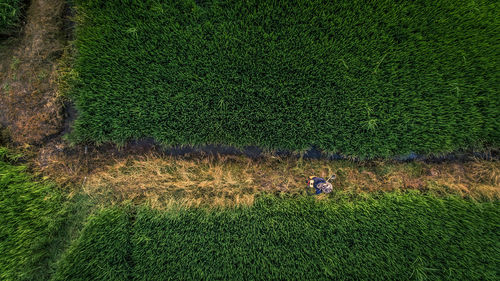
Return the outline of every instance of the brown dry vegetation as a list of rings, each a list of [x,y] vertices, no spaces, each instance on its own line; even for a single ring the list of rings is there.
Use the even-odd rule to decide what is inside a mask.
[[[63,23],[64,1],[58,0],[33,0],[27,11],[27,21],[20,38],[12,39],[5,43],[0,50],[0,101],[0,123],[6,125],[10,132],[12,141],[16,143],[39,143],[47,137],[56,134],[61,131],[63,119],[61,110],[62,104],[58,96],[56,77],[57,61],[63,52],[65,45],[65,40],[62,27]]]
[[[110,150],[105,152],[90,148],[86,154],[83,149],[76,149],[71,153],[65,152],[64,144],[60,143],[42,149],[34,167],[44,175],[76,191],[82,190],[99,201],[115,203],[126,201],[147,202],[155,207],[160,208],[173,203],[191,206],[230,206],[252,204],[256,195],[263,192],[296,195],[305,194],[305,180],[309,175],[327,176],[333,173],[337,174],[337,178],[334,182],[334,189],[353,194],[371,192],[417,190],[438,195],[454,194],[463,197],[484,200],[500,200],[500,162],[496,161],[477,160],[462,162],[429,163],[418,161],[407,163],[391,161],[374,161],[359,163],[350,161],[306,160],[289,157],[283,158],[268,156],[258,159],[253,159],[243,156],[215,156],[197,155],[178,157],[169,156],[139,147],[121,150]],[[323,195],[318,198],[328,197]]]

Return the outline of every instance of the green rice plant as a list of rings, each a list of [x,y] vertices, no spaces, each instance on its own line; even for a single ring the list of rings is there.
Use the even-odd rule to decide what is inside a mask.
[[[386,157],[411,154],[440,154],[459,150],[498,147],[500,136],[500,100],[497,64],[500,53],[498,41],[500,11],[498,1],[490,0],[471,1],[467,0],[377,1],[352,0],[330,1],[315,0],[297,1],[195,1],[191,0],[157,1],[76,0],[78,22],[75,45],[77,49],[75,67],[79,80],[73,84],[72,94],[79,112],[71,139],[77,142],[111,142],[122,144],[129,140],[151,137],[164,145],[191,145],[220,144],[240,147],[255,145],[268,149],[285,149],[301,152],[314,146],[326,152],[360,158]]]
[[[11,164],[20,156],[10,152],[5,148],[0,147],[0,254],[0,280],[47,280],[52,269],[49,264],[54,260],[52,254],[57,250],[52,247],[57,237],[57,233],[63,223],[60,219],[64,211],[61,194],[54,190],[54,186],[46,182],[34,180],[26,171],[26,167]]]
[[[86,224],[81,233],[80,237],[74,241],[68,252],[59,263],[57,272],[52,278],[52,280],[130,280],[131,256],[130,233],[131,228],[130,215],[122,209],[109,209],[102,211],[98,216],[90,216],[87,220]]]
[[[5,33],[9,33],[14,28],[18,26],[20,20],[21,12],[24,7],[25,1],[21,0],[0,0],[0,34]]]
[[[55,280],[293,280],[494,280],[498,274],[500,209],[498,202],[478,203],[456,198],[440,199],[415,193],[387,193],[382,195],[319,201],[309,198],[290,199],[292,198],[260,197],[254,206],[223,210],[187,209],[152,210],[142,206],[136,210],[113,208],[94,215],[88,222],[81,236],[66,254]]]

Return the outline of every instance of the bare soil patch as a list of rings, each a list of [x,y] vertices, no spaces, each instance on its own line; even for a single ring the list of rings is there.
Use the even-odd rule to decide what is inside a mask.
[[[64,22],[65,2],[61,0],[33,0],[27,10],[26,23],[19,38],[8,39],[0,50],[0,97],[0,123],[8,128],[13,142],[18,144],[29,143],[40,143],[47,138],[60,132],[63,124],[62,103],[58,95],[56,76],[57,62],[63,53],[67,39],[63,29]]]

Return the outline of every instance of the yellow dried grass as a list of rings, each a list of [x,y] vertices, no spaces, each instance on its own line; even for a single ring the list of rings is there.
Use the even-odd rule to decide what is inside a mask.
[[[254,203],[255,195],[263,192],[295,194],[305,194],[305,179],[311,175],[326,177],[334,172],[338,175],[334,183],[334,189],[357,193],[414,189],[441,195],[450,194],[478,199],[496,200],[500,199],[499,175],[500,165],[498,161],[477,160],[463,163],[444,163],[438,164],[421,162],[405,163],[386,161],[359,163],[348,161],[307,160],[291,158],[267,157],[257,160],[241,156],[219,156],[173,157],[150,152],[120,156],[96,154],[81,156],[52,156],[44,160],[46,164],[42,171],[47,175],[66,182],[72,182],[83,187],[84,192],[94,197],[103,198],[106,202],[117,203],[124,201],[134,201],[147,202],[156,209],[174,203],[186,206],[210,206],[217,207],[247,205]]]

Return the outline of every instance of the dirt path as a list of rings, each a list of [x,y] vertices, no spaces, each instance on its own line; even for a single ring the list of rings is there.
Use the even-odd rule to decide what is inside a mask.
[[[26,23],[19,38],[11,39],[6,43],[0,51],[0,57],[5,58],[0,61],[0,90],[1,94],[0,105],[0,123],[9,129],[12,141],[16,143],[40,143],[48,137],[58,133],[63,125],[62,104],[58,96],[56,77],[57,60],[61,57],[67,40],[64,30],[64,24],[65,0],[33,0],[27,11]]]
[[[198,153],[176,156],[165,154],[162,150],[138,145],[121,148],[69,147],[62,142],[54,142],[42,148],[32,163],[35,170],[39,171],[45,176],[74,192],[82,191],[103,204],[116,203],[127,201],[138,203],[148,202],[153,207],[162,208],[173,203],[191,206],[222,206],[251,205],[258,194],[263,193],[281,194],[287,196],[305,196],[305,180],[312,175],[324,177],[334,173],[338,176],[333,185],[336,192],[341,191],[334,196],[355,196],[370,193],[413,190],[438,196],[454,195],[480,200],[500,200],[500,161],[492,161],[477,159],[466,161],[447,161],[436,163],[421,161],[404,162],[391,160],[357,162],[346,160],[304,159],[293,157],[278,157],[270,155],[254,158],[241,155],[215,155]],[[318,200],[330,197],[321,195]]]

